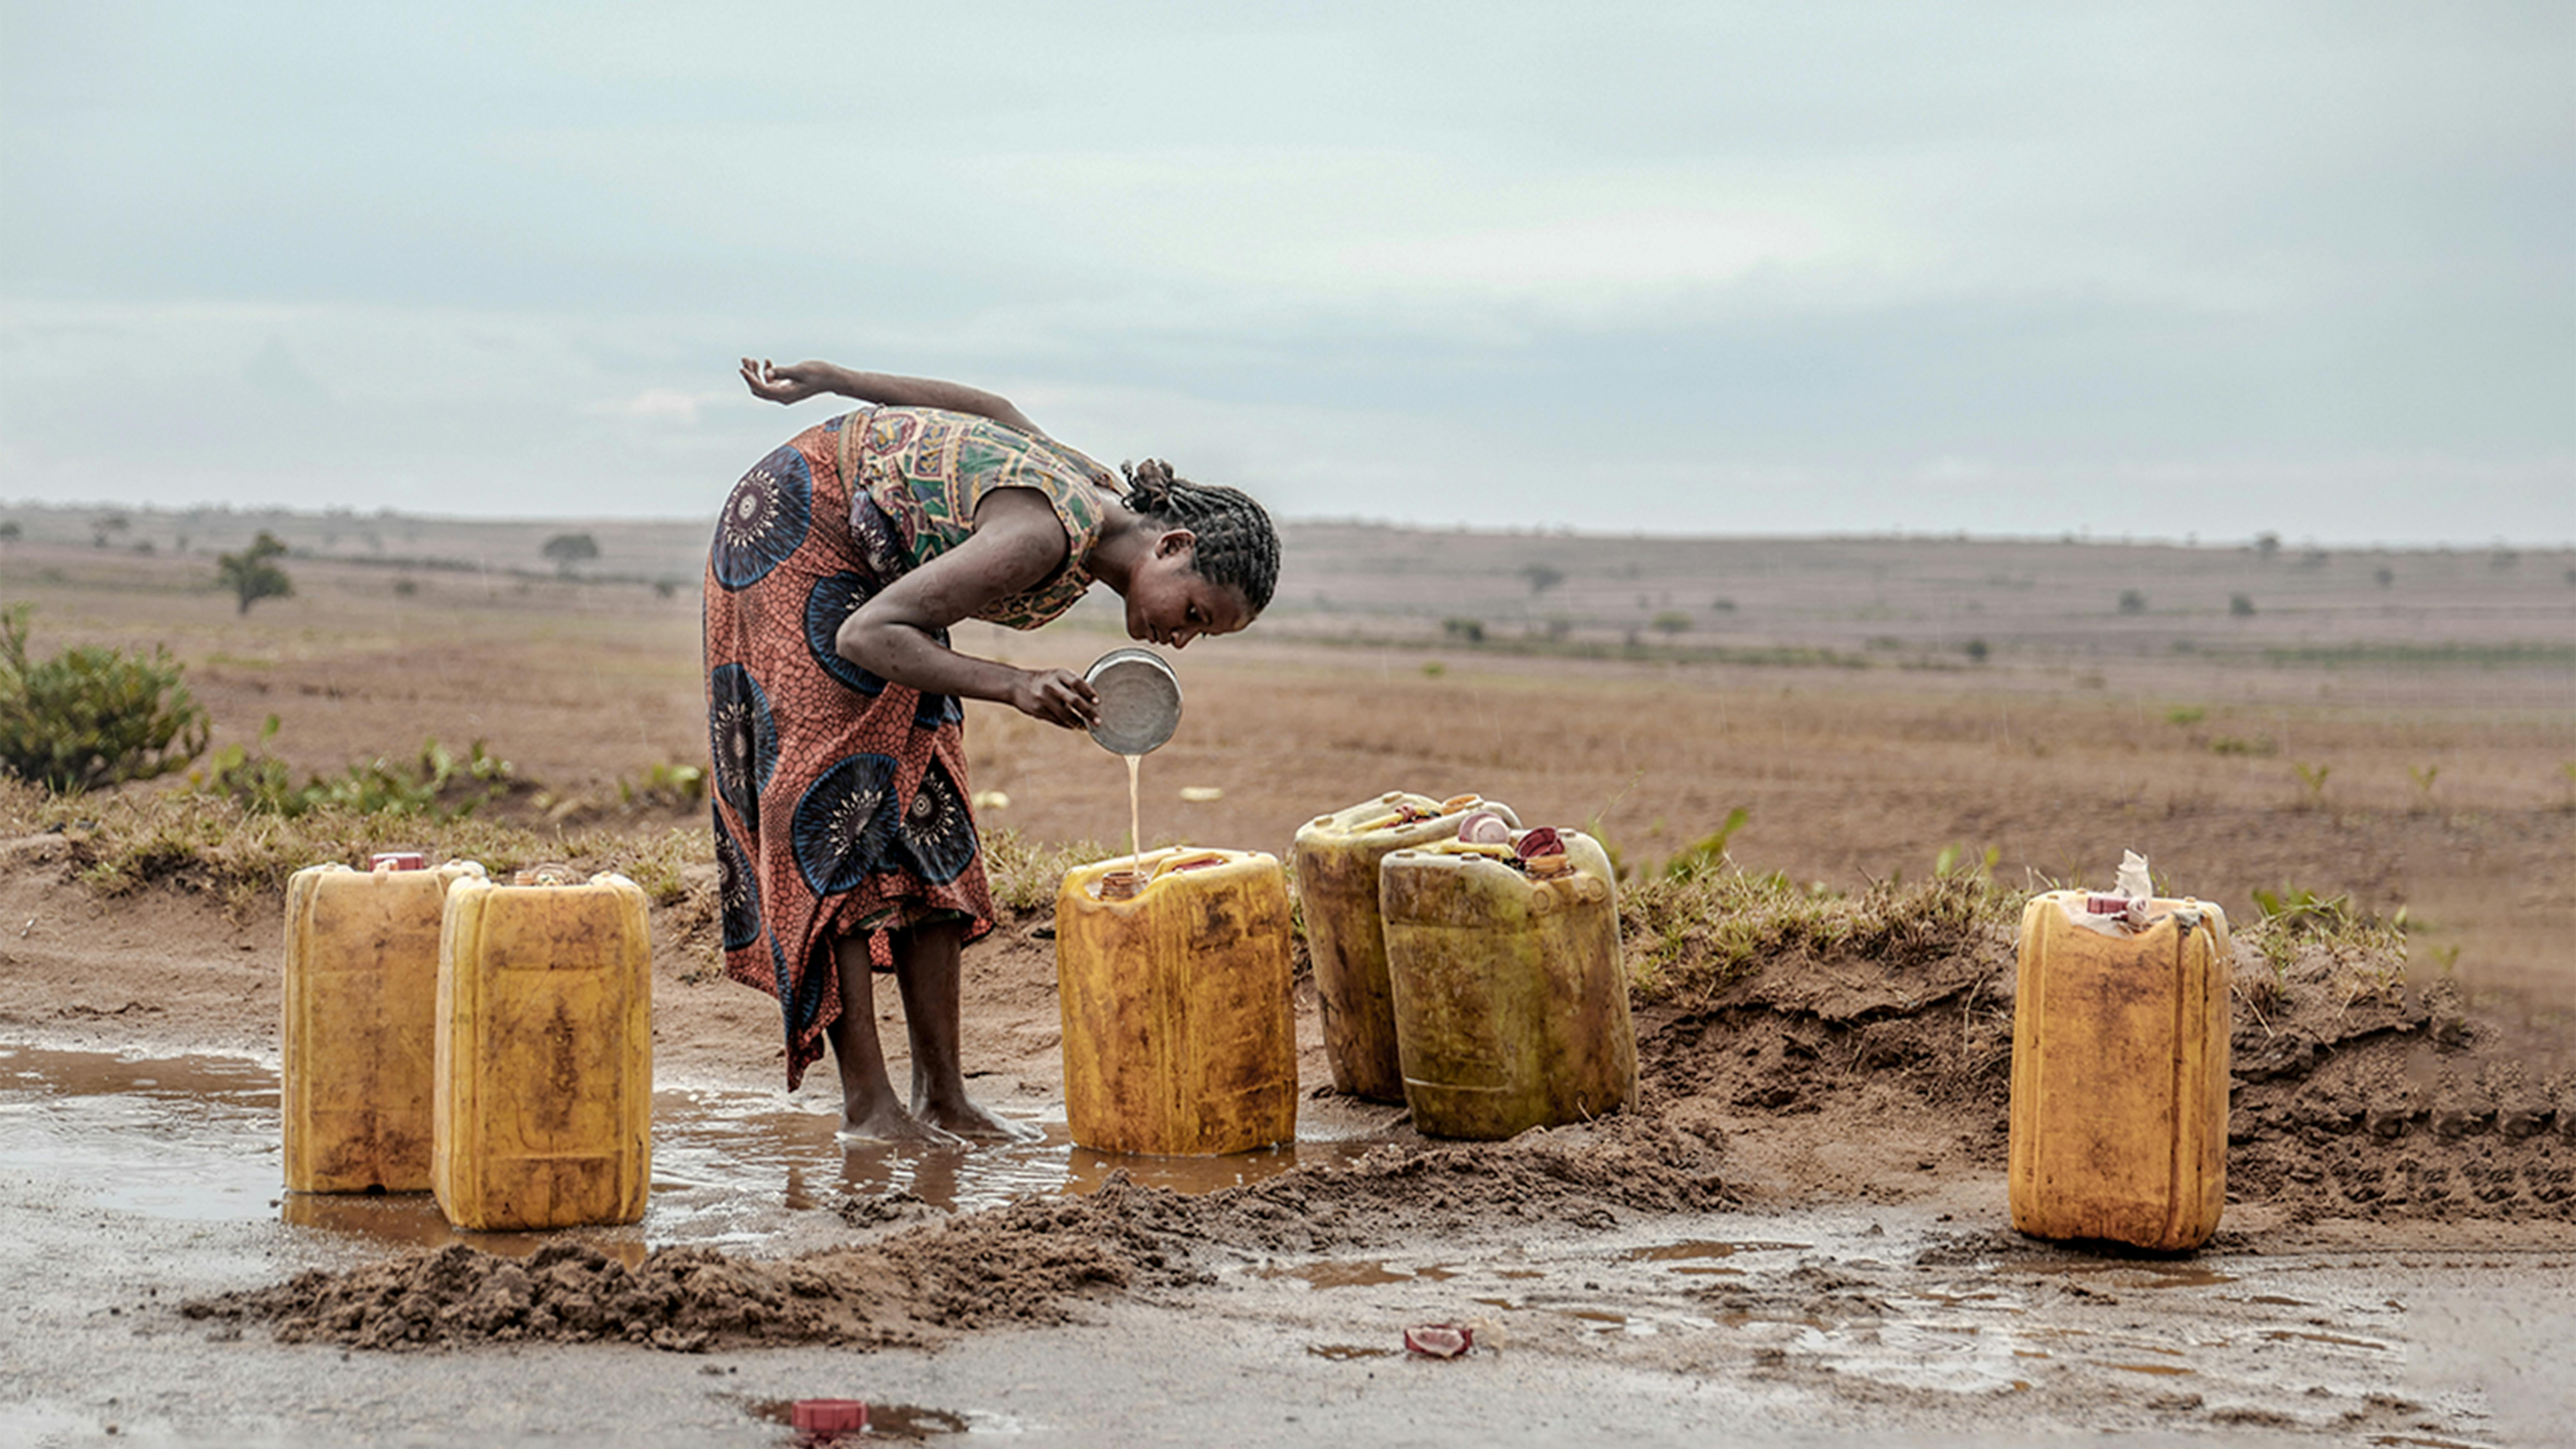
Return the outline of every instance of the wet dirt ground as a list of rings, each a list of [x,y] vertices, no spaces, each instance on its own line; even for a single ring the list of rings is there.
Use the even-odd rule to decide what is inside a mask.
[[[2115,1256],[2035,1243],[2005,1229],[2000,1175],[1973,1175],[1901,1204],[1762,1205],[1673,1213],[1574,1207],[1552,1224],[1486,1217],[1463,1203],[1446,1232],[1350,1233],[1336,1250],[1292,1253],[1213,1241],[1194,1257],[1195,1281],[1080,1299],[1063,1325],[960,1334],[929,1348],[784,1347],[677,1354],[617,1345],[524,1344],[402,1354],[270,1341],[266,1328],[182,1317],[180,1301],[456,1239],[421,1197],[304,1199],[278,1193],[275,1065],[256,1057],[20,1047],[0,1053],[0,1271],[13,1285],[0,1388],[0,1443],[788,1443],[783,1406],[801,1397],[863,1397],[881,1404],[879,1437],[1009,1437],[1016,1442],[1276,1442],[1320,1436],[1376,1443],[1560,1443],[1571,1433],[1640,1443],[2059,1442],[2092,1436],[2431,1445],[2543,1444],[2575,1407],[2562,1356],[2576,1337],[2576,1250],[2558,1225],[2275,1225],[2251,1210],[2207,1251],[2181,1258]],[[1115,1170],[1188,1193],[1410,1149],[1377,1108],[1310,1114],[1327,1138],[1254,1159],[1193,1164],[1109,1159],[1055,1143],[926,1155],[840,1147],[820,1115],[760,1091],[705,1086],[658,1097],[654,1204],[641,1226],[579,1235],[628,1263],[659,1247],[702,1245],[782,1255],[849,1239],[855,1203],[880,1223],[920,1222],[1032,1194],[1097,1191]],[[1467,1323],[1477,1347],[1454,1362],[1406,1355],[1402,1328],[1429,1320]],[[464,1235],[478,1248],[523,1258],[551,1235]]]

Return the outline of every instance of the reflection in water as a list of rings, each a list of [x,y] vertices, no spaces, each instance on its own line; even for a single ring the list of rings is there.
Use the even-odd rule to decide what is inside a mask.
[[[464,1244],[524,1257],[552,1235],[535,1233],[464,1233],[448,1225],[430,1194],[289,1194],[282,1192],[277,1069],[254,1060],[213,1056],[134,1060],[107,1053],[0,1047],[0,1160],[82,1184],[98,1205],[163,1218],[252,1221],[274,1212],[289,1225],[358,1235],[405,1248]],[[774,1228],[776,1211],[830,1209],[847,1196],[870,1199],[904,1194],[940,1211],[990,1208],[1023,1194],[1094,1191],[1120,1173],[1139,1184],[1195,1194],[1256,1182],[1307,1162],[1346,1162],[1378,1144],[1368,1141],[1316,1142],[1216,1158],[1124,1156],[1075,1147],[1061,1121],[1040,1122],[1041,1141],[934,1149],[840,1140],[830,1111],[792,1109],[775,1093],[673,1090],[656,1093],[651,1188],[645,1219],[634,1226],[576,1230],[610,1254],[635,1263],[652,1243],[757,1241]]]
[[[1694,1239],[1639,1248],[1619,1255],[1625,1261],[1666,1262],[1726,1258],[1742,1253],[1806,1250],[1813,1246],[1806,1243],[1754,1241],[1738,1242]]]

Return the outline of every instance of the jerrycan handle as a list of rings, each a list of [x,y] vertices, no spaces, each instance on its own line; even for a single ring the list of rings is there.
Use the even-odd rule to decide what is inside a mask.
[[[1167,874],[1226,863],[1223,851],[1209,849],[1176,854],[1156,864],[1149,879],[1158,879]]]
[[[583,884],[587,877],[563,862],[541,862],[522,868],[514,873],[511,883],[516,886],[570,886]]]

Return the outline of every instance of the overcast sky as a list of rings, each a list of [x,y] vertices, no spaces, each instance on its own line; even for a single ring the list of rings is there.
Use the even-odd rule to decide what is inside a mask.
[[[758,404],[731,377],[740,353],[954,377],[1002,390],[1057,436],[1105,460],[1165,455],[1188,475],[1247,486],[1285,516],[1696,533],[1944,532],[2538,544],[2576,540],[2576,5],[1117,4],[138,4],[0,0],[0,498],[551,515],[708,516],[748,463],[830,407]]]

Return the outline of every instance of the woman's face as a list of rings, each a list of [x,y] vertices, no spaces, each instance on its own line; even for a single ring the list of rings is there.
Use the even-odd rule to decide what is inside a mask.
[[[1192,535],[1185,530],[1170,530],[1158,540],[1154,553],[1136,572],[1125,598],[1127,630],[1131,638],[1181,649],[1199,635],[1232,633],[1248,626],[1254,615],[1237,587],[1210,582],[1195,571]]]

